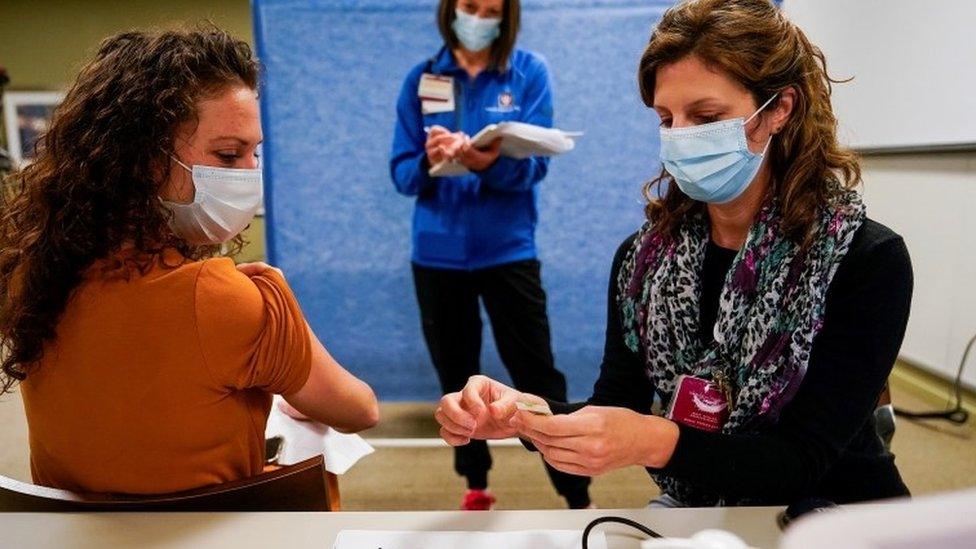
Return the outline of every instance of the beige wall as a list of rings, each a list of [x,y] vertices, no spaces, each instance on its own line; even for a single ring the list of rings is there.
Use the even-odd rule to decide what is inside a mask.
[[[100,41],[111,34],[130,29],[163,28],[197,23],[208,19],[243,39],[252,41],[250,10],[248,0],[134,0],[116,1],[94,0],[3,0],[0,12],[0,65],[6,66],[12,78],[10,90],[58,90],[70,82],[80,65],[91,56]]]
[[[972,240],[976,230],[976,151],[952,153],[924,153],[868,157],[863,160],[864,176],[864,193],[869,216],[889,226],[904,237],[912,258],[915,277],[912,311],[902,352],[903,358],[949,378],[954,377],[967,340],[976,332],[976,243]],[[971,364],[964,379],[971,386],[976,386],[976,369]]]
[[[901,357],[946,378],[953,378],[966,343],[976,330],[976,260],[971,236],[976,233],[976,134],[971,120],[974,112],[973,72],[963,59],[969,59],[972,43],[957,31],[971,19],[972,0],[945,0],[926,4],[924,31],[912,32],[910,41],[905,39],[906,26],[921,15],[918,2],[911,0],[783,0],[786,13],[824,53],[832,76],[854,80],[833,87],[832,104],[839,121],[839,135],[844,142],[871,148],[901,145],[923,147],[951,144],[971,144],[969,152],[921,152],[864,156],[863,161],[864,194],[869,215],[903,235],[913,260],[915,284],[911,315]],[[965,380],[976,386],[976,368],[971,367]]]
[[[35,91],[56,91],[64,89],[72,80],[79,67],[92,55],[102,39],[117,32],[134,29],[167,28],[198,24],[208,20],[253,44],[249,2],[245,0],[129,0],[121,1],[87,0],[0,0],[0,66],[6,67],[11,78],[10,90]],[[256,260],[264,257],[264,219],[256,219],[246,234],[251,243],[242,253],[241,260]]]

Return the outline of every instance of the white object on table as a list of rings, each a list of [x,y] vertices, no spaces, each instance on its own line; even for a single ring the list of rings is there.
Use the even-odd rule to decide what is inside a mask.
[[[472,138],[472,144],[476,147],[485,147],[498,138],[502,138],[499,155],[519,159],[535,156],[552,156],[571,151],[575,146],[574,138],[581,136],[583,132],[568,132],[557,129],[518,122],[502,122],[500,123],[487,125]],[[444,160],[429,169],[429,176],[436,177],[464,175],[470,173],[465,165],[453,160]]]
[[[895,500],[867,505],[848,505],[800,518],[789,526],[780,545],[780,549],[804,549],[810,547],[829,547],[833,549],[912,549],[917,548],[968,549],[973,547],[976,539],[976,522],[972,519],[976,511],[976,488],[964,491]]]
[[[281,465],[290,465],[320,454],[324,456],[326,470],[337,475],[343,474],[363,457],[376,451],[358,435],[340,433],[323,424],[312,421],[300,421],[290,417],[279,409],[278,402],[284,400],[276,394],[267,423],[265,437],[283,436],[284,442],[278,462]]]
[[[715,529],[705,529],[689,538],[659,538],[643,541],[640,549],[749,549],[747,545],[741,538],[727,531]]]
[[[384,549],[456,549],[460,547],[467,549],[536,549],[540,548],[555,549],[578,549],[581,545],[581,532],[572,530],[535,530],[500,532],[432,531],[424,532],[406,531],[344,530],[339,533],[332,549],[359,549],[371,547],[380,547]],[[588,546],[595,549],[607,549],[605,534],[600,532],[591,534]]]

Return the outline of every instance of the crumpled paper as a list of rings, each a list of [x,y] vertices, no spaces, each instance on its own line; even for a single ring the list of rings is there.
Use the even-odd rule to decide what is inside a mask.
[[[324,456],[326,470],[337,475],[342,475],[363,457],[374,452],[374,448],[358,435],[341,433],[323,424],[312,421],[301,421],[291,418],[279,409],[278,404],[282,397],[275,395],[266,430],[266,437],[283,436],[284,442],[278,462],[281,465],[290,465],[320,454]]]

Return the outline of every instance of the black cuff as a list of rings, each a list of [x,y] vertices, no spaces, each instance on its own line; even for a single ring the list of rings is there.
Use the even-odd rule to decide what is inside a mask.
[[[679,435],[672,456],[666,465],[661,468],[647,468],[650,472],[664,474],[668,476],[679,477],[700,476],[702,470],[710,470],[715,466],[710,460],[715,458],[708,452],[711,445],[710,437],[714,434],[675,422],[679,429]],[[695,463],[703,457],[709,463]]]
[[[563,415],[570,414],[579,410],[588,405],[588,403],[584,402],[568,403],[547,399],[545,399],[554,415]]]

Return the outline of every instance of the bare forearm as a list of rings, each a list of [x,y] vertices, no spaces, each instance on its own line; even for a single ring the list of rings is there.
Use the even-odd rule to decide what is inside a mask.
[[[339,365],[324,347],[315,334],[309,329],[312,351],[312,366],[308,381],[302,389],[291,395],[284,395],[285,399],[299,411],[312,419],[326,424],[341,432],[355,432],[374,427],[379,420],[379,412],[376,396],[370,387]]]

